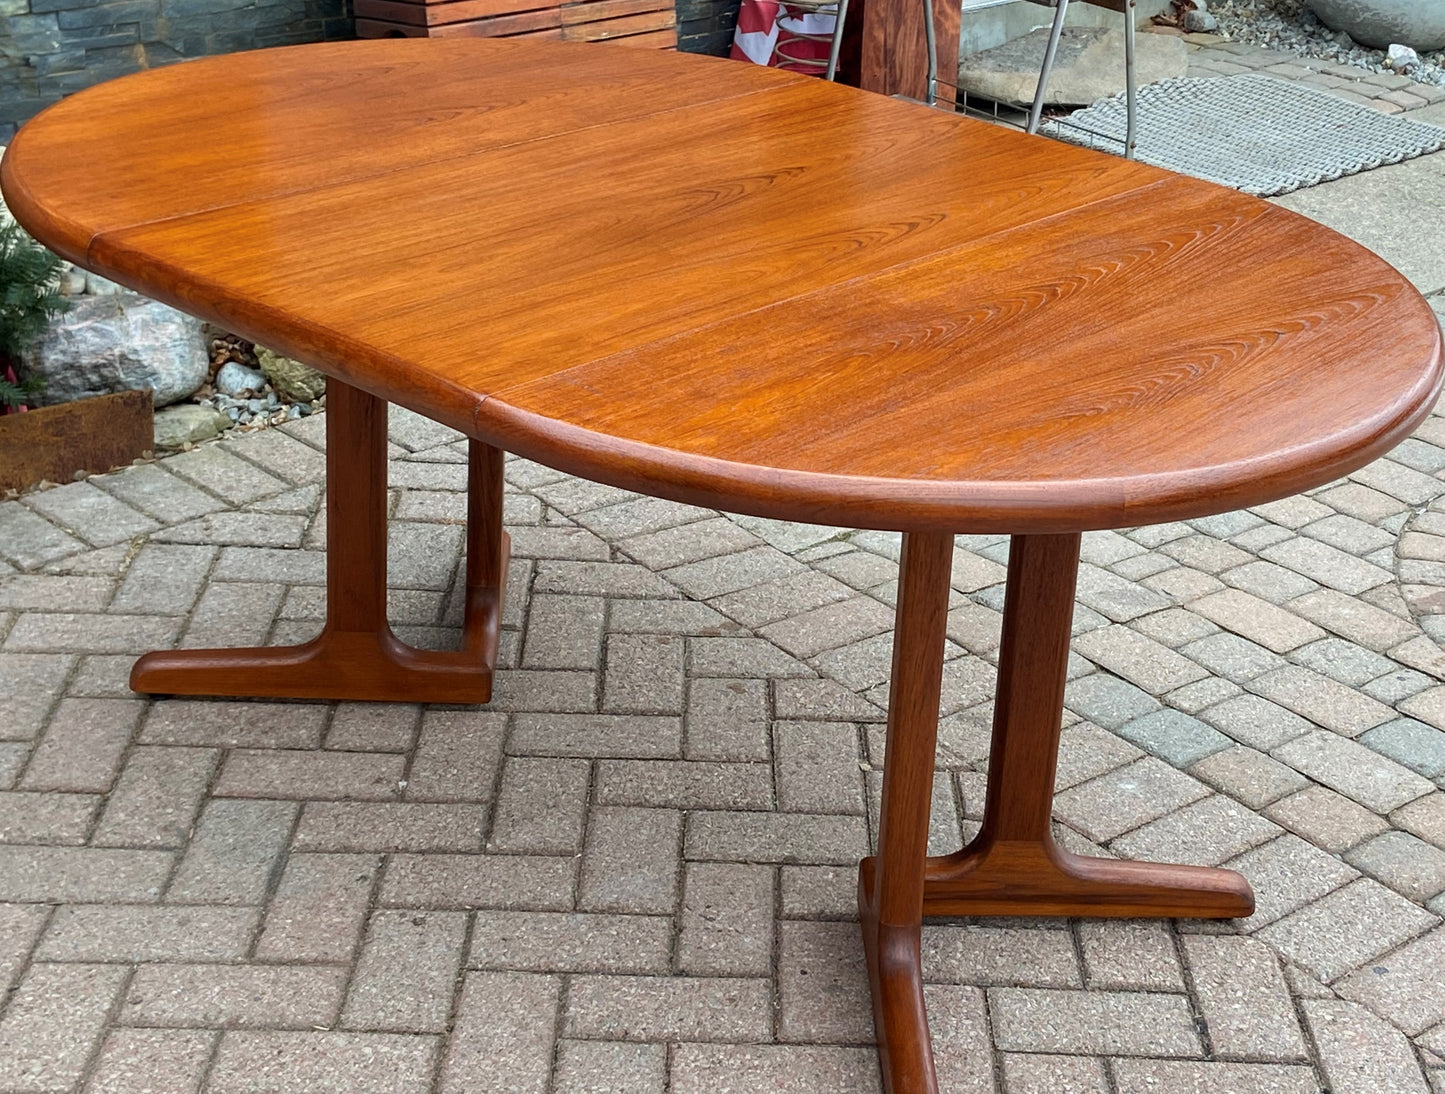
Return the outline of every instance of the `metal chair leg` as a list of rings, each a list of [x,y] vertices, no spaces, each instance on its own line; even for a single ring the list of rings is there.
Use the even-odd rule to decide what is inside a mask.
[[[925,37],[927,53],[927,70],[926,103],[930,106],[936,105],[938,84],[938,66],[937,47],[932,0],[923,0],[923,6],[925,26]]]
[[[1136,63],[1136,29],[1135,0],[1128,0],[1125,13],[1126,97],[1127,125],[1125,149],[1125,157],[1129,159],[1135,158],[1137,146],[1137,131],[1138,125]]]
[[[835,78],[844,30],[848,5],[848,0],[838,0],[835,26],[830,45],[830,50],[825,75],[826,81],[833,81]]]
[[[1038,132],[1047,91],[1047,87],[1063,30],[1065,17],[1069,0],[1057,0],[1057,7],[1038,82],[1035,96],[1026,126],[1026,133],[1034,134]]]

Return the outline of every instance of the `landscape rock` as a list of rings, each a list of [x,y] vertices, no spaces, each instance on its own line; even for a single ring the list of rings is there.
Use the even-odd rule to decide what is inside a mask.
[[[189,443],[199,442],[215,436],[231,424],[227,416],[206,405],[185,404],[165,408],[156,412],[154,418],[155,444],[157,448],[178,449]]]
[[[1333,29],[1346,32],[1358,43],[1384,50],[1395,43],[1409,46],[1418,51],[1430,51],[1445,48],[1445,0],[1306,0],[1307,5],[1323,23]]]
[[[1420,63],[1420,57],[1416,50],[1410,47],[1397,44],[1391,44],[1386,52],[1386,66],[1402,74],[1408,72]]]
[[[309,403],[325,393],[326,379],[324,374],[303,363],[281,355],[261,346],[255,346],[255,353],[261,369],[275,390],[282,396],[291,401]]]
[[[76,297],[70,310],[55,320],[39,343],[21,358],[29,374],[39,377],[46,385],[38,398],[41,405],[51,405],[89,396],[125,390],[152,389],[154,406],[163,407],[192,395],[206,380],[210,365],[201,321],[153,300],[125,291],[113,295]]]
[[[1218,22],[1215,16],[1203,10],[1194,10],[1186,13],[1183,18],[1183,27],[1185,31],[1192,33],[1207,33],[1218,29]]]
[[[232,361],[225,364],[216,374],[213,383],[216,391],[229,396],[238,397],[247,392],[258,393],[265,387],[266,379],[261,372],[248,368],[238,362]]]
[[[1064,29],[1045,101],[1052,105],[1086,105],[1125,90],[1124,34],[1121,28],[1072,27]],[[958,86],[970,94],[1021,106],[1032,102],[1048,38],[1048,29],[1042,29],[994,48],[965,56],[959,64]],[[1156,34],[1140,34],[1137,41],[1137,73],[1139,86],[1186,75],[1189,49],[1181,38]]]

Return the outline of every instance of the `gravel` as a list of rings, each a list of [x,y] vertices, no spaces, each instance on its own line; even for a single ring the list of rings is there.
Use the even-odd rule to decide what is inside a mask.
[[[1359,45],[1342,32],[1336,32],[1327,27],[1299,0],[1212,0],[1207,10],[1218,19],[1220,34],[1230,40],[1296,54],[1300,56],[1335,61],[1378,73],[1396,72],[1385,64],[1385,52]],[[1445,86],[1445,50],[1421,54],[1421,63],[1403,74],[1418,82]]]

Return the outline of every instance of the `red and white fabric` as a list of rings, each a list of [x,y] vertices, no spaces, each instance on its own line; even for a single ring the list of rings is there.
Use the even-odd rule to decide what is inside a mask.
[[[730,56],[735,59],[792,70],[814,73],[819,71],[819,63],[826,63],[836,19],[832,14],[794,13],[785,2],[777,0],[742,0]],[[813,61],[813,64],[800,64],[796,61]]]

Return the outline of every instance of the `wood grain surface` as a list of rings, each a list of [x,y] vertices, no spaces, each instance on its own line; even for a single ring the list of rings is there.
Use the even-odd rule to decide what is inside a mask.
[[[1356,244],[1292,213],[1210,184],[805,77],[714,59],[537,42],[394,40],[296,48],[189,63],[86,90],[42,114],[16,137],[0,176],[20,220],[68,257],[506,449],[594,479],[734,511],[847,525],[926,531],[1056,532],[1140,524],[1251,505],[1335,478],[1401,441],[1434,402],[1442,374],[1439,324],[1401,275]]]

